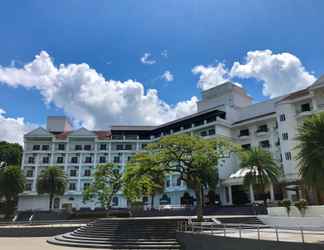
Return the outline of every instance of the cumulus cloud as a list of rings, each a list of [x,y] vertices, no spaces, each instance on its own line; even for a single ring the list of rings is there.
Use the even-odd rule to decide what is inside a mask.
[[[208,89],[219,85],[229,80],[228,71],[223,63],[219,63],[219,64],[212,66],[214,65],[205,66],[201,65],[195,66],[191,71],[195,74],[199,74],[200,76],[199,75],[198,87],[203,90],[207,90]]]
[[[174,77],[172,73],[168,70],[166,71],[165,71],[161,77],[162,77],[162,79],[166,80],[164,81],[170,82],[174,80]]]
[[[249,78],[254,78],[262,82],[263,90],[263,95],[273,97],[283,95],[293,91],[299,90],[305,88],[314,82],[317,79],[305,69],[298,57],[290,53],[283,53],[273,54],[271,50],[257,51],[248,52],[244,63],[235,62],[232,67],[230,74],[232,77]]]
[[[146,64],[151,65],[156,63],[156,61],[152,59],[151,58],[151,54],[149,53],[143,53],[145,54],[141,57],[140,61],[144,64]]]
[[[172,105],[168,104],[159,97],[157,90],[153,89],[145,90],[142,83],[132,80],[128,80],[124,82],[106,79],[100,74],[93,69],[86,63],[66,65],[62,64],[58,66],[54,65],[53,61],[46,51],[42,51],[32,62],[25,65],[21,68],[11,67],[0,67],[0,81],[10,86],[16,87],[21,86],[27,88],[33,88],[39,90],[46,103],[51,103],[58,107],[63,109],[67,115],[77,123],[88,128],[106,128],[110,125],[117,124],[159,124],[196,112],[196,106],[197,98],[193,97],[189,100]]]
[[[36,126],[36,125],[28,123],[26,123],[22,117],[14,118],[7,117],[5,116],[6,112],[2,109],[0,109],[0,141],[6,141],[12,143],[18,143],[22,145],[23,145],[23,138],[24,134],[37,127]]]

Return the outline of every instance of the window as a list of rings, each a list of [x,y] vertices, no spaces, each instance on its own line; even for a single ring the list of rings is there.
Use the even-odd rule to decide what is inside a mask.
[[[305,103],[301,105],[301,112],[304,112],[311,111],[311,108],[310,103]]]
[[[84,148],[84,150],[89,151],[91,150],[91,145],[85,145]]]
[[[49,145],[42,145],[42,150],[44,151],[48,151],[49,149]]]
[[[240,146],[242,147],[242,149],[246,150],[250,150],[251,148],[251,144],[244,144]]]
[[[200,136],[204,137],[207,136],[207,131],[202,131],[201,133],[200,131]]]
[[[62,164],[64,160],[64,158],[62,157],[57,157],[57,161],[55,161],[59,164]]]
[[[78,163],[78,157],[72,157],[71,159],[71,163]]]
[[[148,144],[145,143],[141,144],[141,148],[144,149],[147,145]]]
[[[105,144],[100,144],[100,150],[106,150],[107,149],[107,145]]]
[[[284,140],[288,140],[288,133],[282,133],[282,139]]]
[[[178,177],[176,183],[177,186],[181,186],[181,179],[182,178]]]
[[[35,162],[35,158],[33,157],[28,157],[28,163],[30,164],[34,164]]]
[[[280,162],[284,161],[283,160],[282,154],[280,152]]]
[[[75,150],[80,151],[78,150],[82,150],[82,145],[75,145]]]
[[[285,114],[281,114],[279,118],[279,119],[281,122],[286,120],[286,118]]]
[[[104,156],[100,156],[99,161],[99,163],[106,163],[106,157]]]
[[[33,175],[34,171],[32,170],[27,170],[26,175],[26,177],[33,177]]]
[[[115,163],[119,163],[120,161],[120,157],[118,156],[114,156],[114,158],[113,162]]]
[[[40,145],[33,145],[33,150],[36,151],[40,150]]]
[[[65,144],[58,144],[58,150],[63,151],[65,150]]]
[[[269,140],[263,140],[265,141],[260,141],[260,143],[259,143],[262,148],[270,148],[270,144]]]
[[[261,132],[268,132],[268,127],[265,123],[264,125],[260,125],[257,130],[256,132],[258,133]]]
[[[87,156],[86,158],[85,156],[85,163],[91,163],[92,161],[92,157],[91,156]]]
[[[240,130],[240,132],[239,137],[248,136],[249,136],[249,129],[242,129],[244,130]]]
[[[45,164],[49,163],[49,157],[43,157],[42,163],[43,162]]]
[[[128,156],[127,158],[127,162],[131,161],[132,157],[133,156]]]
[[[112,202],[112,206],[118,206],[119,202],[119,201],[118,197],[114,196],[116,197],[113,197]]]
[[[89,169],[85,169],[84,172],[84,176],[91,176],[91,170]]]
[[[209,135],[215,135],[215,129],[211,129],[209,130],[208,131]]]
[[[117,144],[116,146],[116,150],[123,150],[123,145],[121,144]]]
[[[170,186],[171,182],[170,184],[170,180],[171,179],[167,178],[166,183],[166,187],[170,187]]]
[[[116,167],[118,168],[114,168],[113,171],[114,175],[118,175],[120,172],[120,167]]]
[[[286,152],[285,155],[285,159],[287,160],[291,160],[292,159],[291,152]]]
[[[25,188],[26,191],[32,191],[32,183],[26,183]]]
[[[87,189],[90,185],[90,183],[84,183],[83,186],[83,190]]]
[[[76,189],[76,183],[69,183],[69,190],[71,191],[75,191]]]
[[[132,145],[130,144],[126,144],[125,146],[125,150],[132,150]]]
[[[77,170],[75,169],[71,169],[70,172],[70,176],[72,177],[76,177],[77,175]]]

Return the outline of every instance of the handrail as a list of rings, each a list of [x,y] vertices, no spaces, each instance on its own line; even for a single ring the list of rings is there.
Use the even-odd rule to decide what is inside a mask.
[[[76,224],[86,224],[93,220],[86,219],[84,220],[40,220],[22,221],[0,221],[0,226],[12,226],[35,225],[57,225]]]
[[[269,240],[269,236],[274,237],[271,239],[282,242],[287,240],[283,239],[283,233],[285,236],[290,235],[295,235],[294,239],[296,242],[300,242],[304,243],[311,242],[305,236],[313,236],[311,240],[312,243],[319,243],[324,236],[324,227],[317,227],[313,226],[307,227],[300,227],[296,229],[286,227],[282,227],[265,225],[256,224],[232,223],[217,224],[216,222],[191,222],[189,219],[184,221],[178,221],[177,231],[190,233],[197,234],[202,234],[200,233],[211,235],[227,237],[250,238],[251,239],[251,233],[255,232],[255,237],[252,237],[258,240],[262,240],[261,233],[267,234],[268,238],[266,239]],[[314,241],[314,237],[319,236],[321,237],[317,240],[319,241]]]

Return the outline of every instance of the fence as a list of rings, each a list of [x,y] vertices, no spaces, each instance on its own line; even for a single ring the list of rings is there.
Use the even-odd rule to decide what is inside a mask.
[[[192,222],[188,221],[179,221],[177,225],[177,230],[181,232],[186,232],[196,234],[204,234],[227,237],[238,238],[242,239],[243,238],[249,239],[266,240],[285,242],[317,243],[324,243],[324,227],[320,227],[306,228],[300,227],[296,229],[277,227],[272,227],[267,225],[253,224],[234,224],[228,223],[222,224],[218,224],[215,222]]]

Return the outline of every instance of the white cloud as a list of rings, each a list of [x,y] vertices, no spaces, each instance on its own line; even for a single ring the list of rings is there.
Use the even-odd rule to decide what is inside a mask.
[[[195,66],[191,71],[195,74],[200,74],[199,80],[198,83],[198,87],[202,89],[203,91],[221,84],[229,80],[228,71],[225,67],[225,65],[221,63],[218,64],[214,66],[213,65],[205,66],[201,65]]]
[[[0,141],[6,141],[12,143],[18,143],[22,145],[23,145],[23,138],[24,134],[37,127],[35,125],[29,123],[26,123],[22,117],[14,118],[7,117],[5,116],[6,112],[2,109],[0,109]]]
[[[0,67],[0,81],[12,87],[21,86],[27,88],[34,88],[40,91],[46,103],[52,103],[58,107],[63,109],[68,116],[81,125],[91,128],[107,128],[107,126],[114,124],[159,124],[196,112],[196,106],[197,98],[193,97],[189,100],[175,104],[177,105],[171,106],[159,98],[157,90],[153,89],[149,89],[145,91],[143,84],[133,80],[128,80],[124,82],[113,80],[108,80],[85,63],[79,64],[72,64],[55,66],[49,55],[43,50],[31,63],[27,64],[22,68],[8,67]]]
[[[156,63],[156,61],[152,59],[149,58],[151,58],[151,54],[149,53],[144,53],[144,55],[140,58],[142,59],[140,59],[143,64],[147,64],[151,65]]]
[[[165,71],[161,77],[163,77],[161,78],[168,82],[170,82],[174,80],[174,75],[168,70],[166,71]]]
[[[163,50],[161,53],[161,56],[165,58],[168,58],[168,51],[167,50]]]
[[[290,53],[283,53],[273,54],[271,50],[266,50],[260,51],[256,51],[251,51],[247,53],[246,62],[242,64],[236,61],[233,65],[230,74],[232,77],[249,78],[254,78],[262,82],[263,88],[263,95],[273,97],[283,95],[293,91],[302,89],[313,83],[317,79],[305,69],[298,57]]]

